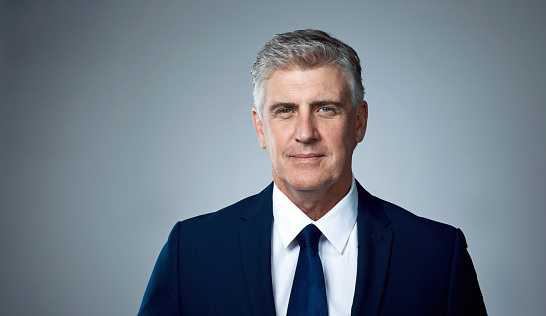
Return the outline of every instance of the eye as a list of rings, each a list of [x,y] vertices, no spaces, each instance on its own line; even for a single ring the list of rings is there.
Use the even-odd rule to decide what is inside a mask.
[[[293,108],[289,107],[280,107],[277,109],[275,109],[274,113],[273,111],[273,116],[278,118],[287,119],[293,116],[295,112]]]
[[[333,111],[333,109],[329,107],[323,106],[325,107],[321,107],[320,106],[319,111],[324,112],[329,112]]]
[[[335,107],[327,106],[322,106],[317,108],[317,115],[327,118],[331,118],[337,115],[337,111]]]

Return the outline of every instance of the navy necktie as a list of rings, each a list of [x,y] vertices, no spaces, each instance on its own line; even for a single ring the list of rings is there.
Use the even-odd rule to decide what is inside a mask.
[[[287,311],[287,316],[302,316],[306,315],[311,316],[328,315],[326,293],[324,277],[321,261],[318,252],[318,243],[322,233],[315,225],[309,224],[300,232],[296,238],[300,247],[300,250]]]

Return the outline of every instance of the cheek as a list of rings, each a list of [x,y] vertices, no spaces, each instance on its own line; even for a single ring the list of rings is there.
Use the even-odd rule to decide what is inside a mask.
[[[354,148],[356,136],[355,130],[350,128],[345,128],[337,130],[332,139],[332,145],[334,145],[338,152],[338,155],[346,156],[350,156]]]
[[[267,131],[266,136],[266,140],[268,147],[272,147],[276,150],[282,149],[283,144],[285,143],[287,139],[287,135],[286,130],[282,130],[284,128],[275,126],[275,127],[271,128],[271,126]]]
[[[267,150],[271,160],[276,160],[276,157],[280,155],[279,148],[278,143],[279,145],[279,140],[275,131],[270,129],[266,129],[268,130],[264,130],[264,139],[266,146],[266,150]]]

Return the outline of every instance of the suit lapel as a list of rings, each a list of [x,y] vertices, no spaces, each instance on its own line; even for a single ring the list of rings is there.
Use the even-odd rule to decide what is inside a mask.
[[[372,196],[357,183],[359,197],[357,225],[358,225],[358,257],[357,278],[351,315],[378,315],[386,281],[391,251],[393,232],[388,226],[390,221],[384,213],[376,198]]]
[[[275,315],[275,310],[272,286],[271,269],[271,242],[272,216],[272,190],[273,186],[272,184],[259,194],[253,200],[242,214],[243,222],[240,228],[240,239],[242,260],[242,264],[245,277],[253,315]]]
[[[359,197],[357,222],[358,228],[358,257],[357,278],[351,315],[378,315],[386,281],[391,251],[393,232],[388,226],[390,221],[384,213],[376,198],[372,196],[357,183]],[[255,197],[242,214],[243,222],[240,228],[240,237],[242,264],[247,286],[253,315],[275,315],[275,309],[272,286],[271,269],[271,240],[272,216],[272,195],[273,183]]]

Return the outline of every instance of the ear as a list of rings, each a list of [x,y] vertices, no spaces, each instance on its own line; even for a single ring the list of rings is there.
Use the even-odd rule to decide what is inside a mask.
[[[268,146],[266,146],[265,138],[263,130],[263,123],[260,117],[259,116],[258,111],[256,107],[252,107],[252,116],[254,125],[258,140],[262,149],[264,149]]]
[[[355,109],[356,111],[356,143],[358,143],[362,141],[365,135],[367,125],[368,115],[368,109],[367,102],[363,101],[359,103]]]

